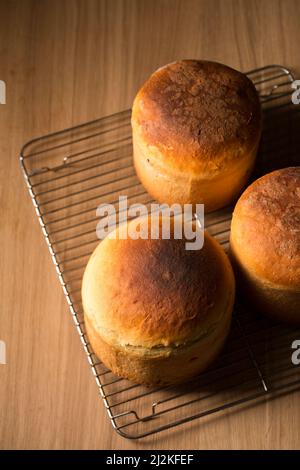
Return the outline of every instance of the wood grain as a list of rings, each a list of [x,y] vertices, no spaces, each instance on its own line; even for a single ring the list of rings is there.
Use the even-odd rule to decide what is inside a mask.
[[[220,61],[244,71],[267,64],[280,63],[300,73],[299,55],[300,33],[299,24],[300,0],[208,0],[204,1],[176,0],[40,1],[21,0],[0,2],[0,78],[7,84],[7,104],[0,106],[0,188],[1,220],[0,339],[7,343],[7,365],[0,365],[0,447],[21,449],[104,448],[110,449],[169,448],[211,448],[300,448],[300,418],[299,393],[293,393],[257,406],[208,418],[184,426],[137,442],[124,440],[113,431],[101,402],[77,334],[69,316],[68,309],[24,184],[17,157],[22,144],[30,138],[124,109],[130,106],[138,87],[156,67],[179,58],[202,58]]]

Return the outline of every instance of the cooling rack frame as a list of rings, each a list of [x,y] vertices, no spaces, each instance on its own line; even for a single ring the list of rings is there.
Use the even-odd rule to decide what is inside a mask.
[[[300,376],[295,378],[295,368],[290,364],[288,368],[282,367],[280,357],[276,365],[276,374],[285,374],[288,369],[291,380],[280,379],[276,386],[271,382],[269,364],[272,354],[286,348],[296,331],[250,315],[243,303],[243,299],[238,299],[235,309],[233,331],[221,360],[197,379],[181,388],[172,387],[146,388],[123,380],[113,375],[99,360],[93,352],[85,332],[80,295],[80,286],[82,271],[89,256],[98,240],[89,241],[88,236],[95,237],[97,219],[96,210],[98,199],[107,203],[116,203],[116,196],[127,190],[132,200],[151,203],[146,192],[135,178],[131,156],[130,109],[121,112],[31,140],[23,146],[20,155],[20,162],[27,186],[62,288],[106,409],[113,427],[121,436],[132,439],[141,438],[198,419],[287,391],[297,389],[300,385]],[[284,150],[291,141],[290,116],[296,109],[291,107],[291,95],[294,76],[287,68],[277,65],[271,65],[247,72],[259,91],[265,117],[274,112],[284,112],[285,120],[288,124],[287,130],[280,137]],[[231,213],[231,209],[227,208],[206,217],[206,227],[227,250]],[[262,144],[255,176],[268,169],[267,153],[272,153],[272,145],[267,147]],[[242,357],[238,380],[234,380],[236,363],[230,360],[231,354]],[[239,348],[234,354],[230,348],[235,342],[242,343],[243,356]],[[274,339],[272,331],[279,331],[275,346],[269,347],[270,341]],[[202,406],[205,400],[215,400],[218,395],[221,402],[213,401],[206,408]],[[257,344],[263,351],[263,362],[256,350]],[[62,239],[60,234],[71,230],[73,234]],[[66,253],[81,251],[77,254],[65,259]],[[77,277],[69,279],[69,273],[78,272]],[[244,389],[238,381],[245,376]],[[223,397],[228,391],[231,398],[225,401]],[[78,222],[72,224],[67,221],[77,218]],[[84,227],[90,224],[92,229],[86,231]],[[84,173],[89,176],[77,180]],[[284,347],[284,338],[290,338]],[[222,388],[222,383],[226,383],[228,388]],[[276,151],[280,146],[275,140]],[[258,341],[257,334],[264,336]],[[249,371],[249,393],[247,387]],[[86,219],[88,212],[93,216]],[[90,196],[82,201],[86,194]],[[66,215],[57,217],[61,213]]]

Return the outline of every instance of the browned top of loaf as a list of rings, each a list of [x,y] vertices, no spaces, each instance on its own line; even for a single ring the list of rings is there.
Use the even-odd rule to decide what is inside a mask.
[[[260,103],[255,87],[246,75],[219,63],[193,60],[182,60],[165,66],[154,72],[142,87],[135,98],[132,115],[132,123],[133,127],[147,145],[154,146],[159,149],[161,159],[177,168],[181,168],[195,170],[219,167],[234,158],[238,158],[254,147],[260,138],[261,118]]]
[[[147,348],[180,344],[191,341],[209,333],[228,310],[228,303],[234,289],[234,283],[229,263],[222,249],[210,236],[206,234],[204,246],[201,250],[189,251],[185,250],[185,240],[117,239],[107,238],[101,242],[90,259],[83,279],[82,294],[85,313],[103,338],[108,342],[126,346],[130,345]]]
[[[272,172],[260,178],[247,188],[239,200],[234,211],[232,225],[233,248],[239,256],[243,256],[248,267],[258,275],[273,283],[291,288],[300,289],[300,167],[291,167]]]

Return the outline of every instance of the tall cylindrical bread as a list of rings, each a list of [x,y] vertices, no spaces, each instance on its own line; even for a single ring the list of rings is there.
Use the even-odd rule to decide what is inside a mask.
[[[248,298],[260,312],[264,313],[280,321],[300,325],[300,167],[292,167],[275,171],[260,178],[247,188],[238,201],[234,210],[231,227],[230,253],[236,273],[236,277],[239,284]]]
[[[159,202],[171,204],[204,203],[206,213],[230,204],[239,194],[245,185],[253,168],[261,134],[261,112],[259,98],[254,86],[247,76],[227,66],[214,62],[191,60],[183,60],[164,66],[153,73],[139,91],[133,103],[132,116],[132,125],[135,168],[138,176],[147,191]]]
[[[231,266],[227,257],[217,242],[206,233],[203,248],[195,251],[186,251],[185,240],[175,239],[171,230],[171,239],[115,239],[108,237],[101,242],[92,255],[85,270],[82,286],[82,297],[86,329],[91,344],[95,352],[107,367],[120,376],[138,383],[157,385],[183,382],[207,368],[220,352],[229,331],[234,300],[235,284]]]

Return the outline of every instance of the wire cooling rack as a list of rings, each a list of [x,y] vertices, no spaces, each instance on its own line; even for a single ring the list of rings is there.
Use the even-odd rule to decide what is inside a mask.
[[[300,339],[300,330],[273,323],[259,316],[243,303],[243,299],[237,300],[231,333],[224,350],[215,364],[206,372],[182,386],[151,388],[138,385],[117,377],[100,362],[93,352],[85,332],[80,292],[82,275],[89,256],[99,241],[96,236],[96,225],[99,220],[95,212],[100,203],[117,203],[120,195],[127,195],[129,203],[143,203],[147,205],[153,202],[137,179],[132,163],[132,149],[130,119],[130,109],[122,112],[55,133],[32,140],[22,148],[20,160],[31,198],[75,324],[113,427],[121,435],[128,438],[139,438],[200,418],[273,395],[298,388],[300,384],[300,366],[293,365],[291,358],[293,352],[292,343],[295,339]],[[276,168],[299,164],[300,146],[298,139],[300,124],[300,107],[292,104],[291,99],[293,74],[285,68],[275,64],[248,72],[248,76],[254,83],[260,95],[264,113],[264,133],[253,178]],[[227,249],[232,208],[227,208],[205,216],[206,229]]]

